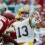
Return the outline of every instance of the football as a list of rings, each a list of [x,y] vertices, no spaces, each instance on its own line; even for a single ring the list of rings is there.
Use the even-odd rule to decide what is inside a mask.
[[[10,20],[15,19],[15,16],[11,13],[5,13],[4,16]]]

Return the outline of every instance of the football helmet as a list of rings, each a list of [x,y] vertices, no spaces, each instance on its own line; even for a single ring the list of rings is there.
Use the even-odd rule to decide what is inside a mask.
[[[10,20],[15,19],[15,16],[11,13],[5,13],[4,16]]]
[[[27,8],[23,7],[19,9],[18,13],[15,18],[14,18],[19,19],[19,18],[22,18],[25,19],[25,18],[29,17],[29,12]],[[26,16],[23,16],[23,14]],[[25,14],[24,13],[25,13]]]
[[[5,6],[4,8],[3,4],[0,4],[0,14],[4,14],[5,10]]]

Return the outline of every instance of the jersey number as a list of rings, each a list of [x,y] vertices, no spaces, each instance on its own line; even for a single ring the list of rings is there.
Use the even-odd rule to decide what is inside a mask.
[[[3,26],[3,23],[4,22],[0,21],[0,30]]]
[[[21,29],[25,28],[25,30],[26,34],[21,34],[24,36],[28,36],[28,30],[27,26],[22,26]],[[18,37],[21,37],[20,31],[20,27],[18,27],[18,31],[19,35]]]

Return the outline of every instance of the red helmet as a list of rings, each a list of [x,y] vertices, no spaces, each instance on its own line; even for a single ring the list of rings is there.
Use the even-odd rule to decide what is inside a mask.
[[[15,16],[11,13],[5,13],[4,16],[10,20],[15,19]]]

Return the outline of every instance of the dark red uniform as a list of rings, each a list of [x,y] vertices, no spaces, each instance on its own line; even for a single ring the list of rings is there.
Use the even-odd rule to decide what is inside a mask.
[[[16,32],[14,33],[15,32],[11,33],[10,32],[10,36],[14,39],[18,38],[16,36]],[[9,41],[7,39],[3,38],[3,40],[5,43],[9,43]],[[10,25],[16,21],[14,20],[13,19],[10,23]]]
[[[3,35],[5,31],[8,26],[9,23],[7,18],[3,16],[0,15],[0,37],[3,36]]]

